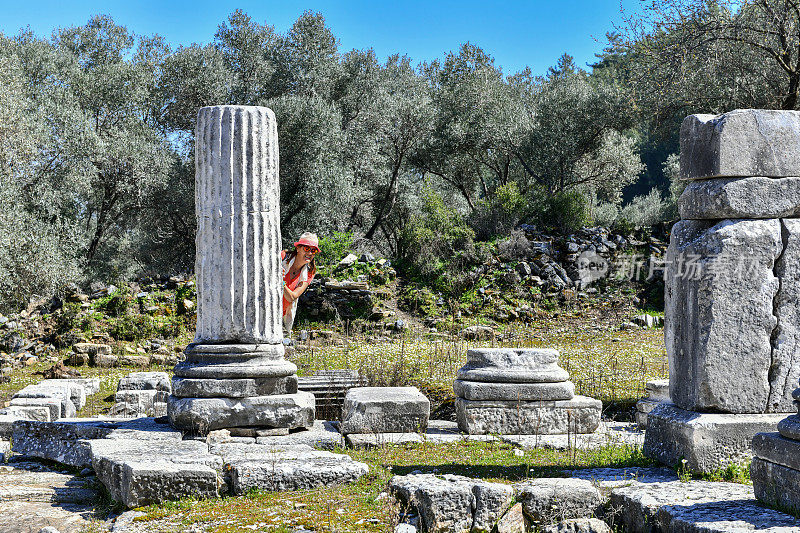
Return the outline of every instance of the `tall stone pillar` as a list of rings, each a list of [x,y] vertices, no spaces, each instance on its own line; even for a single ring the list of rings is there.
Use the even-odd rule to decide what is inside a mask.
[[[196,245],[197,309],[197,328],[194,342],[186,349],[186,359],[176,365],[173,380],[173,393],[168,402],[168,417],[174,426],[187,432],[201,435],[215,429],[232,428],[264,429],[310,427],[314,419],[314,396],[297,390],[296,366],[285,359],[282,342],[279,198],[277,125],[274,113],[266,107],[234,106],[216,106],[199,109],[196,131],[196,155],[195,198],[197,225]]]
[[[797,308],[800,295],[800,247],[798,243],[800,224],[800,115],[797,111],[734,110],[722,115],[691,115],[684,120],[680,132],[682,178],[689,181],[678,202],[681,220],[672,227],[665,274],[665,342],[669,360],[671,404],[662,404],[649,413],[643,453],[671,465],[685,464],[694,471],[709,472],[751,459],[751,440],[757,432],[773,431],[785,414],[793,409],[792,390],[800,377],[800,327]]]

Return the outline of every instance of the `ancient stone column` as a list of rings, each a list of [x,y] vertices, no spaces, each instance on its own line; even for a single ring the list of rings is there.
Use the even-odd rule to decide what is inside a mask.
[[[708,472],[749,460],[751,440],[757,432],[773,430],[785,413],[793,409],[792,390],[800,377],[800,330],[797,311],[800,298],[800,219],[800,116],[799,112],[745,109],[718,115],[691,115],[684,120],[680,131],[681,175],[688,183],[678,202],[681,220],[672,227],[665,271],[665,342],[669,362],[671,402],[654,408],[649,415],[643,453],[665,463],[685,466],[696,471]]]
[[[195,198],[197,226],[196,244],[197,310],[197,328],[194,342],[186,349],[186,359],[175,366],[173,393],[168,402],[168,417],[174,426],[191,433],[201,434],[220,428],[246,428],[253,431],[264,429],[310,427],[314,419],[314,396],[297,390],[296,366],[283,358],[281,310],[281,291],[278,158],[277,126],[274,114],[269,108],[244,106],[215,106],[199,109],[196,131],[196,155]]]

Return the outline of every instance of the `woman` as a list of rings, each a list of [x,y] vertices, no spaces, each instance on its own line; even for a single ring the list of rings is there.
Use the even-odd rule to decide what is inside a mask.
[[[281,251],[282,265],[284,277],[283,298],[283,323],[287,334],[287,338],[291,338],[291,333],[298,305],[297,301],[310,284],[316,272],[316,267],[314,257],[320,251],[317,237],[315,233],[304,232],[294,244],[295,249],[289,252]]]

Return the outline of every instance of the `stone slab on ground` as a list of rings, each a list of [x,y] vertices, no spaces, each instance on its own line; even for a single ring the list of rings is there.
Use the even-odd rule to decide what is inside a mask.
[[[788,533],[800,530],[800,520],[784,513],[763,507],[756,500],[751,486],[741,484],[699,481],[659,483],[635,483],[625,487],[616,488],[611,491],[611,509],[616,511],[614,522],[632,533],[650,533],[656,531],[690,533],[726,533],[744,531],[771,533]]]
[[[470,434],[486,434],[490,433],[511,434],[533,434],[537,435],[583,433],[592,433],[599,427],[602,402],[585,396],[575,396],[572,400],[532,402],[490,401],[472,401],[457,397],[455,403],[457,420],[460,430]]]
[[[800,176],[800,152],[796,148],[800,143],[800,113],[793,111],[750,109],[738,109],[720,115],[700,114],[686,116],[680,128],[680,174],[683,179],[694,179],[712,177],[760,176],[773,177]]]
[[[779,508],[783,510],[789,510],[795,513],[800,513],[800,471],[781,464],[757,457],[755,457],[750,466],[750,473],[755,495],[758,500],[771,507]]]
[[[344,400],[341,430],[342,434],[399,433],[425,432],[430,414],[430,401],[415,387],[355,387],[348,390]]]
[[[775,431],[778,424],[785,416],[781,414],[723,414],[699,413],[681,409],[671,404],[664,403],[649,413],[643,451],[645,455],[662,463],[674,467],[680,465],[682,460],[686,460],[686,467],[694,472],[709,473],[726,467],[732,464],[744,464],[752,458],[751,443],[754,436],[758,433]]]
[[[423,435],[419,433],[374,433],[372,434],[360,433],[345,434],[345,441],[348,446],[353,448],[360,449],[379,447],[386,445],[413,444],[423,443],[425,439]]]
[[[329,421],[319,420],[315,420],[313,427],[292,432],[285,436],[269,436],[256,438],[256,443],[264,445],[308,445],[315,449],[332,450],[338,447],[344,447],[344,441],[335,424]]]
[[[269,427],[294,429],[304,427],[308,428],[313,427],[315,416],[315,400],[312,394],[300,391],[294,394],[263,396],[244,398],[178,398],[172,395],[168,404],[168,414],[170,421],[174,426],[184,428],[200,435],[206,434],[211,430],[238,427]]]
[[[210,447],[211,452],[221,457],[224,462],[226,472],[230,477],[230,489],[235,494],[242,494],[252,489],[258,489],[275,491],[298,490],[305,490],[353,482],[369,472],[369,468],[366,464],[355,461],[347,455],[317,450],[305,445],[277,446],[254,444],[232,444],[216,444]]]
[[[800,213],[800,177],[773,178],[761,177],[739,177],[735,178],[718,178],[693,181],[686,186],[678,201],[678,208],[681,219],[704,219],[711,220],[734,219],[755,219],[797,217]]]
[[[544,525],[567,519],[591,517],[600,511],[604,502],[604,498],[599,490],[591,481],[573,478],[539,478],[534,480],[515,485],[516,500],[522,502],[525,515],[535,524]]]
[[[667,468],[657,467],[627,467],[623,468],[590,468],[564,471],[568,476],[589,481],[602,490],[608,490],[619,487],[628,486],[634,483],[655,483],[677,481],[678,477],[675,471]]]
[[[542,533],[612,533],[611,528],[603,521],[597,518],[579,518],[577,519],[570,519],[561,521],[555,524],[544,526],[541,530]]]
[[[665,321],[665,341],[669,362],[671,402],[684,409],[707,412],[750,413],[768,413],[771,389],[783,384],[772,381],[771,368],[780,363],[773,358],[772,333],[777,323],[773,303],[780,286],[774,267],[783,249],[781,221],[775,219],[761,220],[679,221],[672,228],[667,256],[668,273],[665,277],[665,316],[672,318]],[[785,394],[791,401],[789,389]]]
[[[19,407],[24,408],[39,408],[43,407],[48,409],[49,415],[49,420],[54,421],[60,419],[64,402],[60,399],[49,397],[38,397],[36,398],[13,398],[9,403],[9,408]]]
[[[103,440],[90,441],[92,464],[98,478],[109,491],[113,499],[131,508],[192,496],[202,498],[218,496],[221,483],[222,460],[219,456],[209,453],[207,444],[193,440],[162,442],[157,441],[143,442],[133,439]]]
[[[169,375],[165,372],[133,372],[122,377],[119,382],[117,390],[144,390],[171,391],[171,381]]]
[[[500,517],[510,508],[514,494],[513,488],[508,485],[453,475],[414,474],[403,476],[394,476],[389,483],[389,490],[403,505],[410,506],[417,510],[423,530],[433,532],[468,531],[488,533]]]
[[[52,381],[57,382],[73,383],[83,387],[85,391],[85,395],[88,396],[98,393],[100,389],[100,378],[58,378],[60,379],[44,380],[42,381],[43,383]]]
[[[642,445],[644,441],[645,432],[632,423],[618,422],[601,422],[597,429],[594,433],[586,434],[540,435],[515,435],[507,434],[499,435],[499,439],[526,450],[541,448],[547,448],[560,450],[573,449],[599,449],[610,445],[615,446],[629,446],[638,447]]]
[[[92,481],[95,477],[83,478],[55,471],[51,468],[40,463],[23,461],[16,461],[0,466],[0,531],[7,532],[30,531],[35,532],[46,526],[54,527],[61,533],[76,533],[84,531],[92,520],[102,527],[104,523],[94,516],[93,508],[98,499],[98,493],[93,487]]]
[[[89,441],[95,439],[134,439],[140,442],[153,441],[180,441],[183,435],[166,424],[156,423],[153,418],[126,419],[81,419],[64,419],[53,422],[45,422],[18,420],[14,422],[13,437],[13,451],[18,454],[42,458],[81,468],[91,467],[91,453]]]

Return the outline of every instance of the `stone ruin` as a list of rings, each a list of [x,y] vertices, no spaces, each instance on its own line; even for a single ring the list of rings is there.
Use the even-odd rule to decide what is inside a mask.
[[[574,394],[574,385],[569,379],[569,373],[558,365],[559,351],[551,349],[532,349],[488,348],[484,349],[470,349],[467,354],[467,364],[459,370],[453,386],[456,397],[455,405],[459,430],[469,434],[485,434],[494,433],[523,435],[530,434],[540,435],[592,433],[599,427],[602,403],[598,400]]]
[[[195,195],[197,226],[195,268],[198,300],[196,337],[186,351],[186,359],[175,366],[171,395],[166,404],[171,425],[184,431],[202,435],[217,429],[240,428],[253,431],[312,427],[314,420],[314,395],[297,389],[297,367],[284,358],[281,310],[280,222],[277,125],[274,113],[267,108],[239,106],[204,107],[199,111],[196,130],[196,164]]]
[[[673,226],[665,267],[665,337],[670,376],[670,404],[662,404],[649,413],[644,453],[668,465],[684,464],[693,471],[709,472],[749,459],[751,439],[758,432],[771,431],[792,407],[792,390],[800,375],[800,306],[800,218],[800,167],[800,113],[792,111],[736,110],[720,115],[691,115],[683,121],[680,136],[682,178],[689,181],[679,200],[680,221]]]

